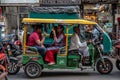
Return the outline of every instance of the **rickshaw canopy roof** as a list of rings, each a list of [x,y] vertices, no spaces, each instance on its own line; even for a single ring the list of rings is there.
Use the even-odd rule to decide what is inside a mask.
[[[23,21],[22,22],[27,24],[34,23],[60,23],[64,24],[62,23],[67,24],[79,24],[90,25],[94,25],[98,23],[92,21],[81,19],[48,19],[34,18],[23,18]]]

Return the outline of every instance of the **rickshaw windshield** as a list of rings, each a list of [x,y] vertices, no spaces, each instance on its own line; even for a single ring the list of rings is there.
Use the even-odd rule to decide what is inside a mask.
[[[85,40],[90,40],[91,39],[92,40],[93,38],[93,41],[96,40],[95,37],[97,38],[103,33],[101,29],[102,28],[97,27],[99,26],[95,24],[89,24],[85,25],[81,24],[79,26],[80,30],[80,33],[82,37],[81,40],[82,38],[82,42],[87,41]]]

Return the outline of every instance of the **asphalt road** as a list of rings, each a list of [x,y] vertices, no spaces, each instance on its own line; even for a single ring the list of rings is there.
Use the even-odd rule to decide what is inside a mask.
[[[118,69],[117,70],[114,64],[114,69],[113,70],[110,74],[106,75],[102,75],[96,71],[90,70],[85,70],[81,71],[80,69],[70,70],[66,69],[60,70],[61,69],[49,70],[44,70],[41,76],[41,77],[33,79],[27,77],[24,72],[22,68],[21,68],[20,72],[15,75],[8,75],[8,77],[9,79],[7,80],[120,80],[120,71]],[[115,64],[115,60],[111,60],[114,62],[112,63]]]

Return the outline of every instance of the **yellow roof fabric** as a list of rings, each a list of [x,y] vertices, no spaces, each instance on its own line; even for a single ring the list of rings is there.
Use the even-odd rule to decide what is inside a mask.
[[[24,18],[22,22],[25,23],[60,23],[73,24],[90,24],[93,25],[98,23],[95,22],[81,19],[47,19],[33,18]]]

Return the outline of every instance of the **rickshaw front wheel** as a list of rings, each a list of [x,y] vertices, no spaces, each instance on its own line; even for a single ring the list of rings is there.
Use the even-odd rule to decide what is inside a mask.
[[[113,65],[111,61],[107,58],[102,59],[104,60],[101,59],[97,62],[96,67],[97,71],[102,74],[109,74],[113,69]]]
[[[116,66],[119,71],[120,69],[120,60],[118,58],[116,61]]]
[[[25,66],[25,73],[28,77],[32,78],[36,78],[40,76],[42,72],[42,68],[41,65],[40,65],[36,62],[28,62]]]

